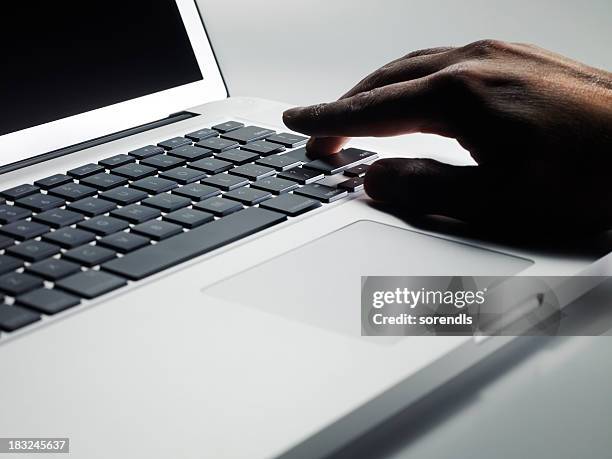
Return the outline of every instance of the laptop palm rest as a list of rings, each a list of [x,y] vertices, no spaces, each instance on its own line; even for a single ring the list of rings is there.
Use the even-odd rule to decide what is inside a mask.
[[[500,276],[516,274],[532,264],[530,260],[404,229],[375,222],[362,220],[354,223],[206,288],[202,292],[208,296],[254,308],[353,337],[360,337],[360,302],[361,276],[460,275],[483,275]]]

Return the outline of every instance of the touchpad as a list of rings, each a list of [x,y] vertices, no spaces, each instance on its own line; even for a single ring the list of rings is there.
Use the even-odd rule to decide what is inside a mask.
[[[371,221],[359,221],[354,223],[204,289],[204,294],[220,299],[226,300],[355,337],[361,334],[360,315],[361,276],[461,275],[474,276],[484,275],[497,276],[513,275],[528,267],[532,262],[526,259],[457,242]]]

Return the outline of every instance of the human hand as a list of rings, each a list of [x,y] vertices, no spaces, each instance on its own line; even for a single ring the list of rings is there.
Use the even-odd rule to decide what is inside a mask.
[[[313,136],[308,143],[308,151],[317,156],[336,153],[353,136],[387,136],[418,132],[432,133],[455,138],[470,153],[479,166],[453,166],[430,159],[382,159],[371,166],[365,178],[365,190],[373,199],[391,204],[409,213],[442,215],[497,229],[519,227],[546,231],[559,228],[573,232],[595,231],[612,227],[612,74],[580,63],[531,45],[486,40],[455,48],[437,48],[413,52],[384,66],[364,79],[336,102],[292,109],[285,112],[284,120],[289,128]]]

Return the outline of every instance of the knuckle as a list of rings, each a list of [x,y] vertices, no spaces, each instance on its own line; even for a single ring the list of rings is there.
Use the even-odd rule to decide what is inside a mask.
[[[350,98],[349,103],[348,110],[353,113],[362,111],[372,104],[380,89],[372,89],[374,90],[359,93],[356,95]]]
[[[497,54],[508,50],[512,46],[508,43],[503,41],[492,39],[482,39],[469,44],[465,48],[468,52],[468,53],[479,56],[488,56]]]
[[[448,67],[440,73],[441,83],[456,88],[458,87],[464,89],[471,87],[476,82],[482,80],[483,74],[476,66],[468,62],[459,62],[461,63],[454,64]]]

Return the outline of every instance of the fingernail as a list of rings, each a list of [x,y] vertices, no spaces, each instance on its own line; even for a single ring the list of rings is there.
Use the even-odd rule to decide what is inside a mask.
[[[396,174],[394,169],[386,167],[383,161],[377,161],[371,165],[368,169],[364,179],[364,188],[367,194],[373,199],[381,201],[387,201],[390,197],[390,190],[392,189]]]

